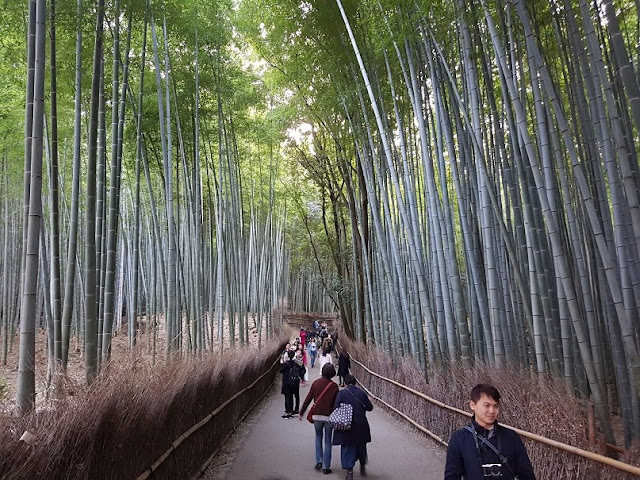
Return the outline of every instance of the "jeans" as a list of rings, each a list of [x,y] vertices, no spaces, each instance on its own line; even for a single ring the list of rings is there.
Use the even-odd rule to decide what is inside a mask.
[[[323,469],[329,469],[331,465],[332,433],[332,428],[329,422],[314,420],[315,434],[315,449],[316,463],[322,463]],[[323,447],[323,433],[324,435],[324,450]]]
[[[315,362],[316,356],[316,352],[310,352],[310,356],[311,366],[313,369]]]
[[[341,449],[341,458],[342,468],[348,470],[352,470],[355,464],[356,460],[360,460],[362,466],[367,463],[367,450],[366,443],[362,443],[360,444],[342,444]]]

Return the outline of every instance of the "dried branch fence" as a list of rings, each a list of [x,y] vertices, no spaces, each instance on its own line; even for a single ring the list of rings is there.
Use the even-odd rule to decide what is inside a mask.
[[[198,478],[212,460],[215,454],[246,416],[270,389],[278,373],[280,353],[285,342],[273,342],[261,349],[260,354],[249,350],[232,351],[197,362],[189,362],[161,367],[152,367],[141,362],[119,367],[104,379],[100,379],[87,391],[65,399],[45,410],[41,410],[26,418],[0,418],[0,479],[64,478],[69,480]],[[35,439],[29,446],[18,440],[24,431],[30,431]]]
[[[278,356],[272,364],[270,369],[266,371],[256,379],[249,385],[236,393],[209,414],[186,431],[173,441],[168,449],[142,474],[138,476],[136,480],[145,480],[153,475],[163,464],[168,457],[186,440],[199,431],[213,420],[230,405],[243,395],[247,394],[267,376],[269,376],[273,382],[273,370],[280,366],[280,356]],[[199,470],[193,477],[194,480],[200,477],[211,463],[221,448],[235,429],[229,431],[223,440],[219,444],[217,449],[212,453]],[[253,409],[266,395],[271,390],[267,387],[261,394],[245,412],[235,423],[236,426],[240,424]]]

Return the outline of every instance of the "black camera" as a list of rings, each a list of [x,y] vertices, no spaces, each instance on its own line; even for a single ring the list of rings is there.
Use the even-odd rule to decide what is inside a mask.
[[[501,462],[496,464],[484,464],[482,465],[483,473],[484,477],[502,477],[502,466]]]

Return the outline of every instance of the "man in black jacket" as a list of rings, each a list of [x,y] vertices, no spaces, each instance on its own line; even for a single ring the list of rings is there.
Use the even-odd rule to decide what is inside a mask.
[[[299,394],[300,382],[303,378],[306,371],[305,367],[297,364],[294,358],[296,353],[292,350],[287,351],[287,361],[280,366],[280,371],[283,375],[283,379],[282,383],[281,392],[285,397],[285,413],[281,417],[287,419],[298,413],[300,399]],[[296,402],[294,408],[293,403],[294,397]]]
[[[444,480],[485,480],[489,479],[500,480],[535,480],[533,469],[524,445],[518,434],[499,425],[497,421],[500,409],[500,394],[494,386],[481,384],[473,388],[470,395],[470,407],[474,414],[471,423],[453,434],[448,445]]]

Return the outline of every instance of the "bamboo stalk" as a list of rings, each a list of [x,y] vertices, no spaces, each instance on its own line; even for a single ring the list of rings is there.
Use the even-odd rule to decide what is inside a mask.
[[[595,411],[594,406],[591,402],[588,406],[588,414],[589,436],[589,442],[591,447],[594,448],[596,444],[595,420]]]

